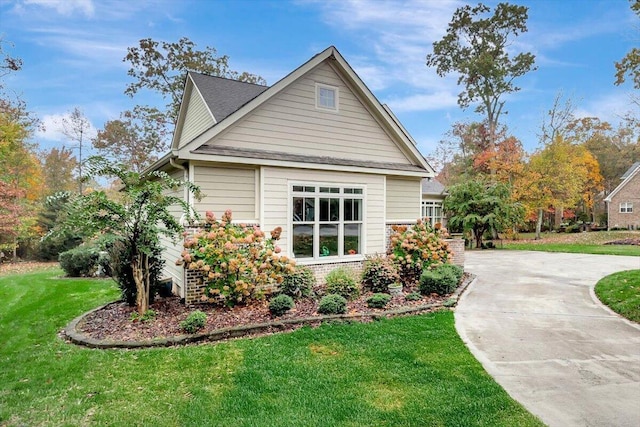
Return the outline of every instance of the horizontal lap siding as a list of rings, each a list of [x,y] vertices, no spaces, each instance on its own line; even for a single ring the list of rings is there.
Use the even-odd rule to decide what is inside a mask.
[[[213,144],[238,148],[259,149],[313,156],[331,156],[339,158],[412,164],[394,143],[367,110],[329,66],[325,63],[314,69],[250,114],[235,126],[214,140]],[[335,113],[320,110],[315,107],[315,82],[339,87],[339,112]]]
[[[299,169],[273,168],[264,168],[264,231],[270,231],[276,227],[281,226],[283,231],[279,244],[285,253],[290,255],[289,238],[289,212],[290,208],[289,193],[290,182],[297,182],[347,184],[362,185],[366,187],[365,223],[366,229],[366,254],[380,253],[384,251],[384,176],[380,175],[315,171]]]
[[[386,222],[397,221],[417,220],[421,215],[421,182],[419,178],[413,179],[404,179],[388,176],[386,180]]]
[[[188,107],[180,138],[179,146],[186,144],[206,130],[213,126],[214,121],[197,89],[193,88],[188,103]]]
[[[160,237],[160,243],[163,249],[162,258],[165,262],[163,269],[163,277],[171,278],[178,287],[182,297],[183,279],[183,267],[175,265],[176,260],[179,258],[183,248],[182,241],[179,236],[175,242],[162,234]],[[174,205],[169,208],[170,212],[175,219],[179,221],[184,213],[179,205]],[[166,191],[164,195],[171,195],[182,199],[184,196],[184,188]],[[184,177],[184,170],[178,170],[170,173],[171,178],[182,180]]]
[[[232,210],[234,220],[252,221],[256,220],[256,201],[255,182],[256,174],[255,169],[246,169],[222,167],[195,166],[194,175],[194,181],[199,185],[204,197],[200,202],[196,202],[196,210],[201,214],[210,211],[214,212],[219,219],[228,208]]]

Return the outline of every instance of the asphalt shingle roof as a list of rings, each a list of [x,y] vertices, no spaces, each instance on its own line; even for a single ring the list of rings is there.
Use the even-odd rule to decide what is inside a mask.
[[[216,122],[220,122],[270,87],[260,85],[233,80],[225,78],[205,75],[194,72],[188,72],[203,97],[205,102],[215,118]]]
[[[440,182],[433,178],[431,180],[425,179],[422,180],[422,194],[434,194],[441,195],[445,193],[446,189]]]
[[[638,162],[636,162],[622,175],[621,180],[623,180],[627,178],[633,171],[639,167],[640,167],[640,161]]]

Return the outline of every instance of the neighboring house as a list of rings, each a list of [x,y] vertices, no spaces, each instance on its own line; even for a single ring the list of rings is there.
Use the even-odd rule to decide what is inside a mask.
[[[617,228],[640,229],[640,162],[636,162],[629,168],[621,178],[622,182],[604,199],[607,204],[608,220],[608,229]]]
[[[433,226],[439,223],[446,228],[446,218],[444,215],[442,207],[443,206],[443,202],[447,194],[446,189],[441,183],[434,178],[427,178],[422,181],[422,217],[429,218],[432,226]]]
[[[270,87],[262,86],[193,73],[187,75],[183,99],[170,152],[152,166],[178,178],[185,178],[198,185],[206,196],[199,202],[185,191],[184,196],[197,212],[213,211],[219,218],[226,209],[232,209],[234,222],[259,225],[266,232],[280,226],[283,230],[279,244],[284,254],[296,259],[298,264],[309,265],[319,277],[339,265],[359,267],[366,255],[385,252],[391,225],[413,223],[421,216],[421,179],[433,177],[434,172],[417,149],[415,142],[387,107],[381,104],[335,48],[329,47]],[[183,246],[164,240],[165,274],[173,280],[175,292],[191,303],[201,291],[186,278],[184,269],[175,265]]]

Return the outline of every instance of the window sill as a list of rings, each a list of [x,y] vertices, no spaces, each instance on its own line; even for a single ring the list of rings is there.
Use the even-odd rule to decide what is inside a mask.
[[[309,258],[294,258],[298,265],[308,265],[325,264],[338,263],[357,262],[365,260],[365,256],[361,254],[354,255],[341,257],[334,256],[332,257],[322,257],[317,259]]]

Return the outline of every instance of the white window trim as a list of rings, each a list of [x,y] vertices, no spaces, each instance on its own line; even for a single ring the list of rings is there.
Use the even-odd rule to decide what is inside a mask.
[[[339,87],[328,85],[323,83],[319,83],[315,82],[315,106],[317,110],[328,112],[339,113],[339,98],[340,100],[339,91]],[[319,104],[320,94],[320,89],[326,89],[334,91],[335,101],[335,108],[326,107]]]
[[[361,261],[365,259],[367,240],[367,214],[366,210],[367,202],[367,185],[358,183],[330,182],[288,181],[287,218],[287,227],[289,240],[287,255],[301,265],[307,265],[342,262]],[[360,246],[360,253],[352,255],[319,256],[319,248],[317,244],[319,240],[319,234],[315,230],[319,223],[314,224],[314,238],[313,249],[314,253],[313,257],[296,258],[294,252],[293,222],[292,202],[294,197],[303,196],[305,193],[293,191],[294,186],[313,186],[318,190],[314,193],[306,193],[313,197],[321,197],[325,195],[331,197],[338,196],[341,200],[345,198],[351,198],[356,194],[343,193],[342,189],[347,188],[353,188],[362,189],[362,194],[357,196],[362,196],[362,212]],[[320,193],[319,187],[340,187],[341,193]],[[343,227],[339,227],[339,250],[343,251],[344,238],[343,231]],[[341,205],[340,219],[339,224],[344,225],[342,202]]]
[[[439,223],[444,226],[445,218],[443,208],[443,200],[427,200],[423,199],[421,202],[421,213],[420,217],[423,218],[427,216],[425,211],[426,211],[427,204],[434,208],[435,208],[437,204],[440,209],[440,217],[428,216],[429,220],[432,226],[435,226],[436,223]],[[436,219],[440,219],[437,222]]]
[[[633,213],[633,203],[631,202],[621,202],[619,205],[619,213]]]

